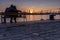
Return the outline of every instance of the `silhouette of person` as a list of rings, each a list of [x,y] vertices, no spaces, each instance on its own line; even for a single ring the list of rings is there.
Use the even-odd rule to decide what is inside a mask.
[[[10,7],[6,8],[5,12],[12,12],[18,13],[19,12],[16,7],[17,6],[11,5]],[[10,15],[10,22],[13,23],[12,19],[14,19],[14,20],[16,24],[16,19],[17,15]],[[7,21],[5,20],[4,20],[5,22]],[[12,14],[13,14],[14,13],[12,13]]]
[[[55,15],[52,11],[50,14],[50,20],[54,20],[54,17]]]

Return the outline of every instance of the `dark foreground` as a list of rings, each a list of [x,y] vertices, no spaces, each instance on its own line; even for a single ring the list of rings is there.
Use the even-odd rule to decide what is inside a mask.
[[[52,22],[51,21],[49,22],[38,22],[25,24],[14,26],[10,27],[6,26],[8,27],[0,27],[0,40],[60,40],[60,21],[56,21]]]

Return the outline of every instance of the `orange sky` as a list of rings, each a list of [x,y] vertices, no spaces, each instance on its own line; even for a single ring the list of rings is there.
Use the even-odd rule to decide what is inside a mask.
[[[35,13],[46,12],[51,12],[49,11],[54,12],[59,12],[60,10],[56,8],[54,9],[49,9],[39,8],[41,9],[35,8],[16,8],[23,11],[24,12],[28,12]],[[5,8],[0,8],[0,11],[3,12],[5,11]]]
[[[55,9],[56,10],[55,8],[60,8],[60,0],[0,0],[0,11],[4,11],[6,8],[7,7],[8,7],[12,4],[16,5],[18,10],[22,9],[22,7],[24,11],[26,11],[30,10],[30,12],[40,12],[40,10],[45,10],[46,12],[46,9],[51,10],[51,9]],[[29,10],[29,8],[30,8],[30,9]]]
[[[26,9],[22,8],[20,9],[24,12],[36,13],[44,12],[42,13],[47,12],[59,12],[60,10],[58,9],[43,9],[31,8],[24,8]]]

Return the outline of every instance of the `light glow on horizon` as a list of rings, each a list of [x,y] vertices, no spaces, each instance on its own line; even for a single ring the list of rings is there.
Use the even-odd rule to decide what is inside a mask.
[[[30,8],[26,9],[27,8],[23,9],[20,9],[24,11],[22,12],[34,13],[42,13],[40,12],[45,13],[46,13],[49,12],[47,13],[53,12],[57,13],[60,12],[60,10],[58,9],[38,9]]]
[[[30,13],[33,13],[33,9],[31,8],[29,8]]]

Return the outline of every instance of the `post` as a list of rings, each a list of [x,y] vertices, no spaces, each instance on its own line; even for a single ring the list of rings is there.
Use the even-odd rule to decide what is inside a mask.
[[[1,23],[3,23],[2,17],[2,13],[0,14],[1,16]]]

